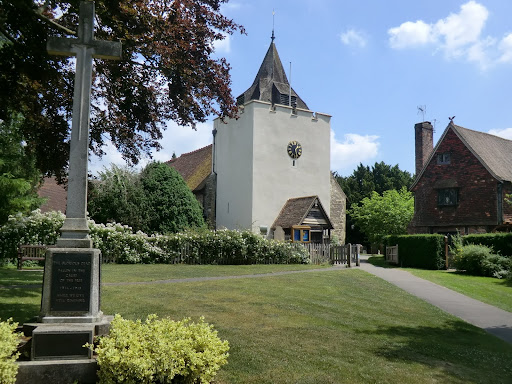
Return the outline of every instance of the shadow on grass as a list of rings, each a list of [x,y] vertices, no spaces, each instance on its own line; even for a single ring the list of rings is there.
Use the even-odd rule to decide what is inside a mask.
[[[388,341],[383,348],[375,351],[376,355],[381,356],[391,361],[399,361],[423,364],[436,369],[440,369],[458,379],[462,377],[469,382],[508,382],[501,379],[505,377],[512,378],[512,346],[489,335],[484,331],[460,320],[452,320],[445,323],[443,328],[425,326],[415,327],[399,326],[383,327],[373,331],[364,331],[360,333],[379,335],[384,336]]]
[[[24,270],[20,271],[16,269],[10,268],[0,268],[0,286],[26,285],[41,284],[43,277],[43,269],[33,270]]]
[[[12,317],[17,322],[21,323],[31,321],[39,314],[40,306],[40,301],[41,291],[37,289],[2,289],[0,291],[0,319],[5,320]],[[22,302],[8,302],[13,299],[16,301],[21,298]]]
[[[386,262],[384,256],[372,256],[368,258],[368,262],[373,265],[378,267],[387,268],[397,268],[397,266]]]

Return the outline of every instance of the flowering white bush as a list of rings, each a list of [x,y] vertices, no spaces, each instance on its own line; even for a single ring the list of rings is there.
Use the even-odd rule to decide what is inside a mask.
[[[202,230],[171,234],[149,236],[141,232],[134,233],[131,227],[116,223],[98,224],[89,219],[90,235],[96,248],[101,250],[104,263],[177,263],[200,264],[222,264],[305,263],[309,262],[309,256],[304,247],[296,247],[292,244],[265,239],[260,236],[248,231],[221,230],[217,231]],[[11,216],[8,223],[0,229],[0,258],[7,260],[15,260],[18,244],[43,244],[50,245],[55,243],[64,220],[64,215],[59,212],[42,213],[38,209],[27,216]]]

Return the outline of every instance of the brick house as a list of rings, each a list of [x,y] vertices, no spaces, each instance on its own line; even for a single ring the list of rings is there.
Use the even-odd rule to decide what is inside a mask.
[[[415,212],[409,228],[409,233],[483,233],[497,231],[510,231],[512,227],[512,207],[505,201],[506,195],[512,193],[512,141],[488,134],[467,129],[456,125],[451,122],[444,131],[435,148],[433,148],[433,128],[429,121],[415,124],[416,170],[416,178],[411,188],[415,198]]]

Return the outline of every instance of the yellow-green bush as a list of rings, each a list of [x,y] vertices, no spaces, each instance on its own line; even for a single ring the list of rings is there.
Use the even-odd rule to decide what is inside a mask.
[[[134,321],[124,319],[117,314],[111,324],[110,334],[100,339],[98,344],[94,349],[97,355],[99,382],[105,384],[123,383],[127,384],[144,383],[209,383],[227,361],[229,346],[227,341],[220,340],[212,326],[204,322],[202,317],[198,323],[191,322],[189,318],[181,321],[173,321],[169,319],[158,319],[156,315],[150,315],[144,323],[140,320]]]
[[[0,383],[5,384],[15,384],[18,367],[15,361],[19,355],[16,351],[18,344],[18,337],[15,331],[17,327],[18,323],[13,323],[11,318],[4,322],[0,322]]]

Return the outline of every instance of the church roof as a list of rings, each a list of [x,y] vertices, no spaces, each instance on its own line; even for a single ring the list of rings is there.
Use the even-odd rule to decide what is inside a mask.
[[[272,230],[279,226],[283,228],[290,228],[296,225],[301,225],[324,226],[332,230],[333,226],[318,197],[319,196],[306,196],[308,197],[291,198],[286,202],[272,226]]]
[[[199,187],[203,182],[212,172],[212,144],[188,153],[182,154],[181,156],[166,162],[166,164],[175,169],[179,172],[187,184],[188,187],[193,191]]]
[[[45,177],[40,187],[37,192],[39,196],[47,199],[40,208],[43,213],[54,211],[60,211],[64,214],[66,212],[67,192],[63,185],[59,185],[54,177]]]
[[[289,99],[290,85],[286,75],[274,42],[272,38],[271,43],[255,78],[250,88],[240,95],[237,99],[238,104],[243,104],[251,100],[258,100],[270,102],[273,104],[278,104],[289,105]],[[299,97],[295,91],[291,87],[292,105],[302,109],[309,109],[305,102]]]
[[[464,144],[482,164],[494,178],[501,182],[506,181],[512,182],[512,140],[508,140],[497,136],[482,132],[472,130],[450,123],[443,133],[436,146],[431,153],[429,159],[426,161],[423,169],[411,187],[411,189],[416,185],[430,162],[435,155],[440,144],[443,140],[450,129],[455,133]]]

